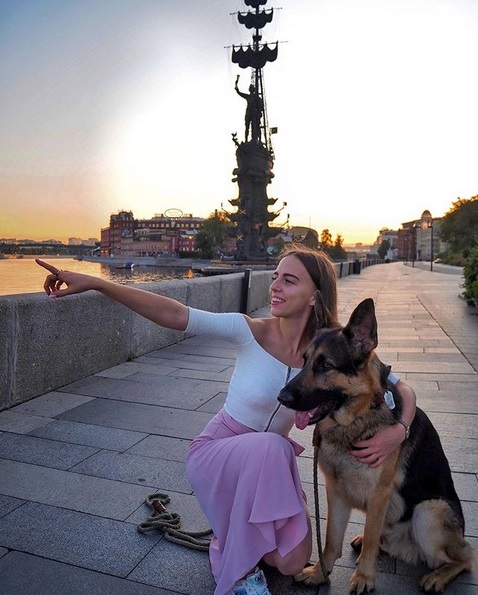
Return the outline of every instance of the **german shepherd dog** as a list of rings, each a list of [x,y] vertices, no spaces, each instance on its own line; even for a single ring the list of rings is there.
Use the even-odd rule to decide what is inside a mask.
[[[355,508],[366,512],[364,531],[352,541],[352,547],[361,553],[349,584],[351,593],[360,595],[374,590],[377,556],[381,550],[408,563],[424,562],[432,571],[421,579],[420,588],[427,593],[441,593],[452,579],[462,572],[473,570],[473,550],[464,537],[464,519],[461,505],[455,490],[448,462],[435,429],[424,412],[418,408],[407,439],[377,468],[368,467],[349,454],[357,440],[370,438],[380,429],[397,422],[401,418],[402,400],[394,386],[386,382],[391,368],[382,363],[374,352],[377,345],[377,325],[373,299],[366,299],[357,306],[345,328],[339,325],[319,330],[306,352],[304,366],[300,373],[283,388],[278,398],[282,404],[299,412],[309,412],[309,424],[316,424],[319,465],[325,476],[328,509],[326,535],[323,559],[326,577],[319,562],[296,575],[295,580],[312,586],[327,582],[335,562],[342,554],[342,545],[351,510]],[[316,314],[319,320],[327,320],[328,314],[319,292],[316,299]],[[383,399],[387,390],[393,393],[394,408],[390,408]]]

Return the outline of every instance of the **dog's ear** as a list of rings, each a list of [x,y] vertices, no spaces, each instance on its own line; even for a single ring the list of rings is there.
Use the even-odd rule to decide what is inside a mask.
[[[378,344],[377,323],[375,312],[374,303],[371,298],[367,298],[360,303],[355,309],[352,314],[347,325],[344,329],[344,334],[350,341],[355,350],[357,358],[364,358],[368,356],[372,350],[376,348]]]

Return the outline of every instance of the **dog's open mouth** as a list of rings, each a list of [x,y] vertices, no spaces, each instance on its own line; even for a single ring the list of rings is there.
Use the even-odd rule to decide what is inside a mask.
[[[304,411],[300,411],[296,410],[295,420],[295,424],[298,429],[305,429],[308,425],[312,425],[320,421],[330,414],[334,411],[340,408],[344,400],[342,395],[334,392],[331,397],[321,402],[322,403],[315,408]]]
[[[287,386],[283,388],[278,397],[279,402],[286,407],[295,410],[295,424],[298,429],[305,429],[308,425],[312,425],[322,420],[334,411],[340,408],[346,399],[346,397],[340,389],[333,388],[327,391],[314,390],[302,395],[297,391],[293,391]],[[308,408],[315,403],[319,403],[315,408]]]
[[[295,424],[298,429],[303,430],[309,425],[313,424],[320,420],[322,416],[319,407],[317,407],[308,411],[295,411]]]

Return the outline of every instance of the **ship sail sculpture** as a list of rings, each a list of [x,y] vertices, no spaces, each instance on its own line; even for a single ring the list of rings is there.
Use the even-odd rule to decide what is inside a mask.
[[[245,13],[238,12],[237,16],[239,23],[253,30],[253,41],[247,46],[232,46],[232,61],[242,69],[251,68],[251,81],[247,94],[239,89],[240,75],[235,80],[235,91],[246,101],[244,142],[239,142],[235,133],[233,139],[237,147],[236,154],[237,166],[233,171],[233,182],[237,182],[239,187],[239,197],[228,201],[238,211],[228,214],[234,226],[230,230],[231,235],[236,237],[236,250],[235,259],[242,261],[264,261],[268,259],[267,244],[268,239],[277,235],[281,228],[270,228],[268,224],[277,217],[278,213],[269,212],[268,207],[276,204],[277,198],[267,198],[267,186],[273,178],[273,153],[267,117],[263,73],[264,64],[277,60],[278,42],[270,46],[262,42],[261,29],[273,20],[273,8],[269,11],[260,9],[268,0],[244,0],[246,5],[254,9]]]

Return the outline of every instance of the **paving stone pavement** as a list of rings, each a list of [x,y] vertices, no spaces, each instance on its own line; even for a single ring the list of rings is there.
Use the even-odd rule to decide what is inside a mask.
[[[234,363],[234,351],[226,344],[194,337],[99,373],[0,413],[0,593],[7,595],[166,595],[212,595],[214,587],[206,553],[187,549],[165,540],[160,532],[139,533],[136,526],[147,518],[149,510],[143,500],[158,489],[171,495],[170,510],[180,513],[186,529],[197,530],[208,527],[185,475],[184,461],[190,441],[222,406]],[[427,412],[440,433],[463,505],[468,539],[478,550],[478,311],[460,300],[462,278],[455,269],[437,265],[433,272],[417,262],[415,267],[394,263],[366,268],[362,273],[338,280],[341,322],[345,322],[358,301],[370,296],[375,300],[379,325],[379,356],[416,390],[419,405]],[[333,571],[331,585],[317,589],[300,586],[266,568],[266,574],[273,595],[344,594],[356,557],[346,543],[363,525],[363,515],[354,512],[348,529],[343,555]],[[412,567],[382,555],[378,561],[377,595],[418,594],[418,580],[425,569]],[[308,500],[313,503],[311,429],[293,430],[292,437],[307,447],[298,462]],[[475,571],[459,577],[446,591],[451,595],[478,595],[478,575]],[[325,517],[325,493],[320,483],[321,527]],[[253,315],[268,315],[267,307]]]

